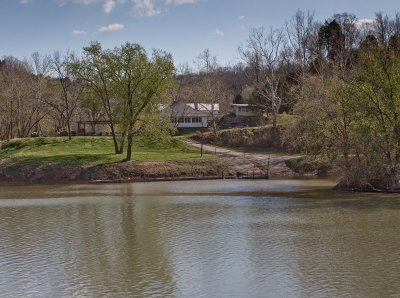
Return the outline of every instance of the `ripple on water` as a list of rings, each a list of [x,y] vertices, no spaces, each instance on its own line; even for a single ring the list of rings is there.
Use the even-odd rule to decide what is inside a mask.
[[[400,223],[398,198],[354,197],[318,197],[320,190],[315,194],[316,198],[290,196],[260,195],[206,195],[208,189],[215,193],[217,189],[214,184],[207,188],[201,183],[198,190],[191,184],[185,188],[186,194],[164,196],[155,194],[165,186],[176,191],[177,185],[158,184],[148,193],[144,193],[143,188],[149,188],[150,183],[137,191],[124,184],[95,189],[102,195],[94,195],[93,186],[75,187],[70,199],[65,194],[69,188],[52,187],[40,198],[40,191],[34,194],[35,200],[10,200],[0,202],[0,297],[119,297],[142,296],[223,297],[287,297],[310,296],[321,297],[344,296],[371,297],[394,296],[400,292]],[[241,181],[236,185],[228,182],[235,189],[269,189],[258,182],[254,185]],[[273,186],[280,191],[285,187],[274,182]],[[80,188],[82,192],[82,198],[77,197]],[[48,198],[49,191],[53,199]],[[195,195],[194,190],[201,194]]]

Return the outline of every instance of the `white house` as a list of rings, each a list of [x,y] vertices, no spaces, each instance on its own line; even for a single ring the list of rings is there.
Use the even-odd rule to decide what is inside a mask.
[[[254,112],[249,104],[233,104],[231,105],[232,111],[237,117],[251,117],[256,116],[256,113]]]
[[[219,115],[219,104],[191,103],[175,102],[171,105],[165,104],[159,104],[158,107],[159,111],[163,113],[168,113],[164,116],[170,116],[172,121],[176,128],[208,128],[210,121]],[[75,119],[72,124],[71,128],[74,134],[83,135],[111,135],[110,122],[106,120],[90,121],[85,118],[83,119]],[[118,123],[115,123],[115,127],[117,127]]]
[[[209,121],[218,116],[219,110],[219,104],[193,103],[174,102],[171,108],[171,116],[173,122],[177,128],[207,128]]]

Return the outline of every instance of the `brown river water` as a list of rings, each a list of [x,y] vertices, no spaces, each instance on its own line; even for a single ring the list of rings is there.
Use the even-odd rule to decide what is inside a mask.
[[[256,181],[233,180],[229,181],[200,181],[127,184],[0,187],[0,297],[400,297],[400,195],[356,194],[336,193],[330,190],[334,183],[326,180],[284,180]]]

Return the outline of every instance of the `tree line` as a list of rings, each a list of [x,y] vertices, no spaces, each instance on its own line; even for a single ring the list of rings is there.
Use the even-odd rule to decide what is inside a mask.
[[[395,188],[398,184],[400,157],[400,72],[400,15],[390,16],[378,12],[373,20],[360,20],[352,13],[336,14],[323,22],[318,21],[312,12],[299,11],[281,28],[254,28],[249,31],[248,38],[237,48],[240,60],[236,65],[221,65],[208,49],[201,52],[192,66],[185,64],[174,67],[172,56],[162,51],[153,51],[150,56],[139,44],[127,43],[114,49],[103,49],[97,41],[84,48],[80,58],[73,54],[56,52],[49,57],[34,53],[29,59],[22,61],[6,56],[0,63],[0,139],[9,139],[28,136],[33,132],[44,130],[56,132],[65,128],[71,136],[70,122],[78,115],[93,119],[105,119],[110,123],[116,154],[122,154],[126,147],[126,160],[131,159],[133,139],[140,133],[151,133],[169,129],[167,113],[160,113],[160,107],[173,101],[183,101],[219,104],[221,111],[227,111],[232,101],[250,103],[254,110],[271,118],[274,130],[278,131],[277,114],[284,112],[294,115],[293,122],[280,136],[286,147],[312,155],[322,155],[345,170],[348,184],[358,180],[379,188]],[[218,132],[218,117],[211,117],[210,126],[216,136]]]
[[[131,160],[134,138],[140,134],[153,134],[164,135],[171,128],[168,114],[159,112],[162,104],[170,102],[170,95],[175,88],[175,69],[171,55],[159,50],[154,50],[150,56],[139,44],[128,43],[110,50],[102,49],[101,44],[96,41],[83,49],[83,55],[78,57],[72,53],[61,53],[57,51],[51,56],[45,56],[35,53],[28,60],[20,61],[12,57],[5,57],[0,64],[0,139],[8,139],[29,137],[33,133],[54,134],[65,129],[70,140],[72,136],[71,123],[85,117],[93,122],[104,119],[110,126],[116,154],[123,154],[126,147],[126,161]]]
[[[316,26],[312,23],[312,16],[299,12],[288,27],[288,32],[294,32],[297,39],[290,41],[289,56],[292,60],[286,66],[292,69],[284,75],[291,75],[290,80],[284,79],[282,84],[288,84],[295,100],[292,113],[296,116],[295,120],[286,131],[286,142],[291,147],[314,156],[324,156],[333,164],[340,167],[344,176],[342,183],[347,187],[393,190],[399,186],[400,144],[400,74],[399,70],[400,56],[400,15],[396,14],[393,18],[378,12],[373,21],[361,22],[352,14],[338,14]],[[273,80],[271,76],[266,85]]]
[[[247,40],[239,46],[238,52],[242,62],[230,67],[218,67],[214,61],[211,71],[190,72],[181,78],[182,86],[189,85],[188,90],[195,90],[195,85],[205,77],[209,77],[212,83],[203,88],[203,94],[229,94],[230,101],[247,102],[261,115],[268,114],[272,121],[273,131],[286,148],[312,156],[318,156],[327,159],[331,164],[339,167],[344,175],[343,183],[348,187],[354,186],[363,188],[392,190],[399,187],[400,159],[400,13],[392,17],[378,12],[373,20],[359,20],[354,14],[346,13],[336,14],[323,22],[316,21],[312,12],[299,11],[281,28],[254,28],[250,30]],[[292,123],[281,132],[277,126],[277,114],[284,112],[294,115]],[[234,74],[235,82],[230,81],[230,74]]]

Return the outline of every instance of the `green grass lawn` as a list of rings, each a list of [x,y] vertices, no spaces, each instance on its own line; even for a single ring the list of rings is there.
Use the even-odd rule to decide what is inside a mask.
[[[114,154],[113,142],[111,137],[75,137],[71,140],[60,137],[55,138],[34,138],[13,140],[8,143],[4,142],[0,142],[0,164],[13,167],[23,166],[32,167],[40,167],[50,165],[80,165],[84,164],[93,165],[105,164],[121,162],[125,155],[118,155]],[[152,161],[175,160],[201,159],[199,149],[188,146],[179,140],[173,139],[167,142],[146,141],[142,139],[137,141],[134,146],[132,157],[134,161]],[[212,158],[212,155],[206,155],[202,158]]]

